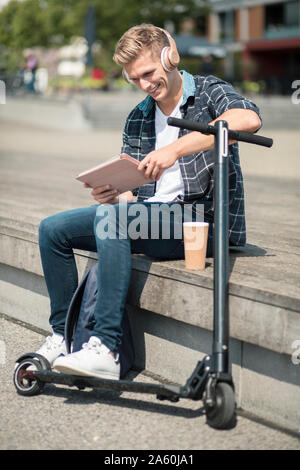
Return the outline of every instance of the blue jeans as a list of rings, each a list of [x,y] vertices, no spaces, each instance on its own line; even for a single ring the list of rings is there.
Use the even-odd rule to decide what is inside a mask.
[[[42,264],[46,283],[50,299],[51,312],[50,317],[50,323],[54,332],[63,335],[67,311],[72,297],[78,285],[78,276],[73,249],[87,250],[98,253],[98,296],[95,308],[95,324],[93,334],[101,339],[104,344],[113,352],[117,352],[122,338],[121,323],[131,276],[131,253],[141,253],[152,257],[166,259],[184,259],[184,247],[182,237],[178,238],[176,217],[171,211],[168,225],[171,232],[166,236],[163,232],[162,216],[152,215],[151,206],[159,204],[144,202],[142,206],[142,211],[135,213],[136,203],[109,205],[98,205],[67,211],[48,217],[41,222],[39,229],[39,244]],[[211,241],[209,237],[208,248],[208,256],[211,256]],[[153,235],[153,227],[158,228]],[[155,217],[157,224],[153,225]]]

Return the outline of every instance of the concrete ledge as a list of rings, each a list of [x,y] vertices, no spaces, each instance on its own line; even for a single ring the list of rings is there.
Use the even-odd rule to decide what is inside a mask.
[[[300,395],[300,365],[293,364],[291,358],[293,341],[300,337],[299,300],[291,291],[284,294],[274,293],[242,281],[241,276],[232,269],[229,290],[231,329],[231,340],[230,345],[232,369],[236,390],[237,405],[244,409],[287,428],[299,431],[300,411],[298,406]],[[213,261],[208,259],[208,265],[204,273],[186,271],[183,261],[154,261],[144,256],[133,256],[133,267],[131,284],[128,297],[128,308],[134,336],[137,355],[136,366],[180,383],[185,383],[199,359],[211,352],[213,312]],[[1,313],[48,331],[49,301],[40,262],[35,223],[14,222],[2,219],[0,241],[2,248],[0,254],[0,287]],[[80,278],[96,261],[96,254],[76,251],[76,261]],[[232,255],[233,267],[238,266],[239,252]],[[256,250],[250,246],[247,250]]]
[[[91,128],[91,124],[85,117],[82,111],[82,107],[79,102],[72,100],[43,99],[39,97],[10,97],[9,95],[5,106],[0,106],[0,119],[15,122],[22,122],[44,128],[71,131],[79,130],[83,131]]]
[[[213,329],[213,262],[209,259],[205,271],[194,272],[186,270],[183,261],[155,261],[142,255],[134,255],[132,263],[132,276],[128,299],[130,305],[150,311],[209,330]],[[292,355],[292,342],[300,337],[300,301],[299,296],[293,296],[293,286],[290,286],[290,292],[282,293],[271,291],[264,286],[260,287],[257,281],[251,285],[246,278],[242,279],[239,271],[235,274],[233,269],[239,260],[239,253],[231,253],[232,272],[230,276],[229,289],[230,327],[232,337],[239,340],[248,342],[277,352]],[[37,230],[34,224],[12,221],[8,219],[0,218],[1,228],[0,238],[2,249],[0,255],[0,263],[43,277],[37,238]],[[84,273],[97,259],[96,254],[75,250],[76,260],[80,279]],[[250,264],[251,260],[247,257],[246,262]],[[250,246],[248,250],[254,249]]]
[[[93,128],[102,129],[117,129],[121,131],[126,118],[135,105],[144,99],[144,94],[137,90],[133,92],[120,91],[78,94],[63,96],[53,94],[48,96],[35,95],[13,96],[7,96],[6,105],[0,107],[0,119],[17,122],[23,122],[45,128],[64,130],[84,130]],[[300,130],[300,118],[299,106],[293,104],[289,97],[281,96],[249,96],[259,107],[263,116],[264,129],[277,129]]]

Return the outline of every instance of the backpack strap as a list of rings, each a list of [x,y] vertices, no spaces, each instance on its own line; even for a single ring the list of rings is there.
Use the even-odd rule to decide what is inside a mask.
[[[82,299],[84,292],[85,287],[90,271],[87,271],[80,282],[71,300],[68,310],[66,318],[65,327],[65,342],[68,355],[71,351],[71,345],[73,337],[74,331],[75,331],[79,315]]]

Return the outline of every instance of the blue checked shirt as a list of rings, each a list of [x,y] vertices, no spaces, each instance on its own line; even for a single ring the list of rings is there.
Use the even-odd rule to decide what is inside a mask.
[[[207,124],[221,115],[229,109],[238,108],[253,110],[260,116],[259,110],[256,105],[236,92],[231,85],[213,76],[194,76],[182,70],[183,80],[183,100],[180,110],[183,118],[201,122]],[[173,202],[204,205],[204,219],[209,222],[213,222],[214,159],[213,149],[183,157],[178,160],[184,184],[184,195],[176,198]],[[126,153],[140,161],[149,153],[155,149],[155,101],[151,96],[147,96],[141,103],[134,108],[127,118],[124,130],[122,152]],[[229,239],[230,245],[243,246],[246,242],[246,231],[243,181],[239,157],[238,143],[229,146],[229,196],[230,200],[229,209]],[[156,186],[155,182],[141,186],[132,192],[137,196],[137,201],[142,201],[154,195]],[[191,131],[179,129],[179,138]]]

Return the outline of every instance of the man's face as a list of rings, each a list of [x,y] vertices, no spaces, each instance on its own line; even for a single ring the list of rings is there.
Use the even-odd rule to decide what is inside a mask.
[[[154,100],[158,102],[162,102],[168,99],[172,85],[172,74],[166,72],[163,68],[159,57],[155,57],[151,50],[145,48],[137,58],[129,64],[124,67],[130,79],[144,92],[153,97]]]

